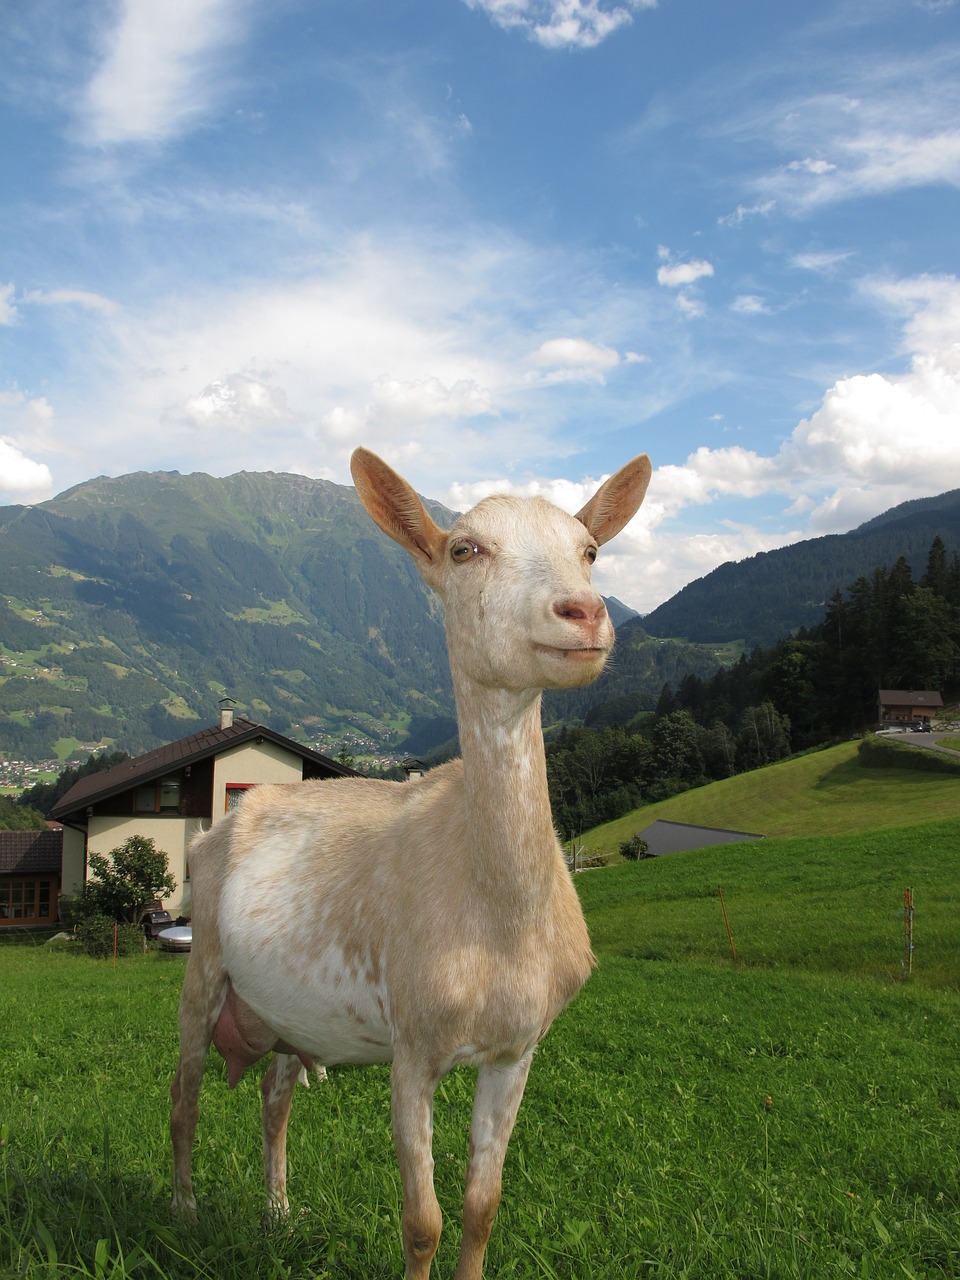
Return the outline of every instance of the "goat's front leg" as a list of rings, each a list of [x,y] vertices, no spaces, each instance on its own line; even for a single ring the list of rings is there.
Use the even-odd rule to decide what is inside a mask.
[[[516,1063],[508,1066],[483,1065],[479,1069],[472,1117],[470,1154],[463,1209],[463,1238],[454,1280],[481,1280],[485,1251],[501,1198],[502,1171],[506,1153],[524,1091],[532,1060],[532,1052]]]
[[[398,1052],[392,1067],[392,1113],[394,1138],[402,1184],[402,1233],[406,1280],[428,1280],[432,1260],[438,1245],[443,1220],[433,1185],[433,1102],[438,1078],[425,1074],[423,1064]]]
[[[276,1053],[261,1082],[262,1106],[262,1138],[264,1173],[268,1214],[287,1215],[289,1208],[286,1192],[287,1163],[286,1158],[286,1136],[293,1095],[299,1078],[304,1069],[300,1060],[296,1055]]]

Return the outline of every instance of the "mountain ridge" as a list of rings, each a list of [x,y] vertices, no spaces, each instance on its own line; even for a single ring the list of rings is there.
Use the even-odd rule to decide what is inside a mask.
[[[747,648],[769,645],[801,628],[818,624],[831,597],[880,565],[890,566],[902,555],[917,577],[925,570],[930,546],[935,537],[942,537],[949,555],[960,550],[960,490],[951,490],[939,495],[904,502],[844,534],[829,534],[757,554],[737,562],[728,562],[689,584],[642,619],[649,634],[701,643],[741,642]]]

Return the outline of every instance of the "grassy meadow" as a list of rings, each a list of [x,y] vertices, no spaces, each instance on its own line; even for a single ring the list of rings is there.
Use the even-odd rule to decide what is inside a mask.
[[[588,872],[577,878],[600,961],[597,972],[539,1050],[505,1168],[504,1199],[488,1255],[487,1276],[548,1280],[813,1280],[845,1276],[869,1279],[960,1277],[960,816],[923,820],[932,775],[862,770],[868,797],[858,801],[841,755],[835,760],[845,805],[873,819],[838,835],[817,831],[817,808],[790,779],[826,753],[778,766],[778,787],[806,809],[808,832]],[[0,1276],[241,1280],[384,1280],[401,1275],[398,1178],[390,1142],[388,1070],[334,1069],[328,1082],[297,1093],[289,1139],[292,1215],[288,1224],[262,1226],[257,1080],[251,1072],[231,1095],[219,1059],[210,1057],[194,1163],[201,1222],[188,1228],[169,1216],[168,1088],[176,1057],[175,1012],[184,959],[151,955],[113,964],[40,948],[3,948],[0,965],[8,1032],[2,1043]],[[447,1222],[434,1274],[449,1277],[455,1263],[473,1076],[462,1069],[441,1082],[436,1104],[436,1180]],[[915,903],[912,974],[904,971],[903,889],[912,887]],[[734,963],[717,893],[721,885],[738,956]],[[828,787],[822,791],[825,825],[838,820]],[[730,825],[757,830],[748,812]]]

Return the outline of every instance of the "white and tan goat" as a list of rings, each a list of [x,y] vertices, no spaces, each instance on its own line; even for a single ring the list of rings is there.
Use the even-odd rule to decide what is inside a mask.
[[[407,1280],[426,1280],[441,1231],[441,1212],[433,1189],[432,1102],[439,1078],[460,1062],[478,1069],[463,1212],[463,1238],[455,1280],[478,1280],[501,1193],[502,1166],[535,1048],[557,1014],[581,988],[593,964],[588,932],[551,822],[540,715],[541,690],[584,685],[598,676],[613,645],[613,627],[589,576],[599,546],[617,534],[640,506],[651,468],[643,455],[607,480],[575,518],[542,499],[487,498],[445,532],[435,524],[410,486],[375,455],[358,449],[351,464],[358,493],[376,524],[410,553],[424,579],[443,598],[462,756],[410,783],[349,779],[267,786],[248,792],[239,808],[191,848],[194,941],[180,1004],[181,1055],[171,1093],[176,1209],[192,1217],[191,1155],[205,1055],[212,1040],[226,1059],[232,1086],[246,1066],[272,1051],[276,1054],[263,1081],[263,1151],[268,1200],[274,1211],[286,1210],[286,1128],[295,1084],[304,1066],[391,1061],[393,1131],[403,1186],[402,1231]]]

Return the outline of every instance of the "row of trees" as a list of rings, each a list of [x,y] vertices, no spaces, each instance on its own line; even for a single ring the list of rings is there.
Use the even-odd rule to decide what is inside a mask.
[[[645,718],[650,723],[641,730],[612,726],[599,730],[585,728],[565,729],[547,746],[547,772],[555,824],[564,840],[647,803],[778,760],[790,753],[790,724],[769,700],[744,708],[733,728],[718,718],[701,725],[687,709],[673,708]]]

